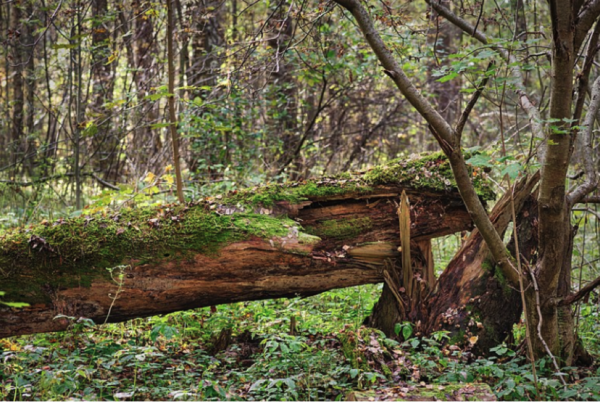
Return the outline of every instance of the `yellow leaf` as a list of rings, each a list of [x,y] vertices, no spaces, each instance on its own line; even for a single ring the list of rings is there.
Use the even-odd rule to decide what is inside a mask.
[[[167,167],[166,165],[165,172],[167,173],[173,170],[173,167],[170,163]]]
[[[473,336],[469,338],[469,342],[471,345],[475,345],[476,344],[478,340],[478,336]]]
[[[166,174],[162,176],[162,177],[168,185],[173,185],[174,181],[173,175],[169,174]]]
[[[144,182],[150,183],[154,182],[156,175],[153,173],[151,172],[150,171],[144,179]]]
[[[113,63],[117,58],[119,53],[118,51],[115,51],[108,57],[106,65]]]

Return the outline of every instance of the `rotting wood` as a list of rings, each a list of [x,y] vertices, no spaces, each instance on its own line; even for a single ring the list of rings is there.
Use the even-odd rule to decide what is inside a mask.
[[[403,191],[400,198],[400,204],[397,211],[399,219],[399,228],[402,257],[402,261],[403,283],[409,299],[413,299],[413,273],[411,261],[410,244],[410,228],[411,224],[410,219],[410,204],[405,191]]]
[[[339,200],[307,203],[293,214],[305,229],[317,227],[326,219],[343,222],[360,217],[370,219],[371,225],[353,237],[341,239],[323,235],[312,243],[304,241],[297,229],[290,228],[289,235],[270,239],[253,238],[234,242],[220,249],[216,255],[191,254],[180,260],[144,261],[135,258],[124,261],[125,283],[108,318],[108,322],[117,322],[135,318],[224,303],[282,297],[309,296],[331,289],[379,282],[383,279],[375,266],[381,266],[386,258],[397,258],[401,254],[397,251],[398,225],[395,217],[393,198],[384,197],[376,208],[369,208],[368,199],[356,200],[350,196]],[[57,315],[90,318],[96,322],[104,322],[111,302],[110,295],[116,293],[117,285],[108,278],[103,269],[94,270],[91,261],[89,273],[76,274],[81,285],[65,287],[39,281],[39,292],[46,292],[47,300],[23,309],[0,309],[0,337],[41,332],[61,331],[69,326],[67,318],[53,319]],[[428,239],[435,235],[429,222],[434,223],[439,235],[471,229],[467,211],[458,206],[457,198],[414,195],[415,204],[422,206],[417,217],[415,213],[413,237]],[[5,289],[17,286],[19,281],[32,281],[37,270],[25,271],[9,279],[0,279],[0,288]],[[11,301],[29,301],[28,293],[13,292]],[[38,253],[52,254],[50,250],[42,250]],[[387,241],[368,243],[378,239]],[[281,203],[278,208],[285,208],[285,203]]]

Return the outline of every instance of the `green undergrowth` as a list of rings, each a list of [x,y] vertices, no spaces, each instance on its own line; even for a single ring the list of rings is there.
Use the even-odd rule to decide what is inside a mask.
[[[448,335],[442,331],[429,338],[417,338],[409,331],[404,342],[385,337],[381,332],[361,326],[380,293],[381,286],[370,285],[332,291],[308,298],[268,300],[219,306],[216,313],[204,308],[118,324],[96,326],[90,321],[73,319],[72,330],[62,333],[33,335],[0,340],[0,400],[345,400],[349,392],[388,389],[409,389],[419,385],[433,390],[454,389],[462,384],[486,383],[500,400],[599,400],[600,383],[596,369],[564,368],[561,374],[569,384],[564,388],[548,360],[537,361],[538,391],[534,386],[530,364],[514,354],[513,345],[501,345],[493,349],[487,358],[474,358],[467,350],[443,344]],[[228,342],[214,349],[224,333],[230,334]],[[598,325],[585,318],[585,325]]]

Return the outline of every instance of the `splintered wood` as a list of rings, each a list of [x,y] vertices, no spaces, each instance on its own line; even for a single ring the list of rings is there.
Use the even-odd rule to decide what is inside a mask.
[[[407,294],[410,298],[412,297],[413,281],[413,273],[411,264],[410,241],[410,203],[405,191],[403,191],[400,200],[400,204],[398,208],[399,226],[400,240],[402,255],[402,260],[403,282]]]

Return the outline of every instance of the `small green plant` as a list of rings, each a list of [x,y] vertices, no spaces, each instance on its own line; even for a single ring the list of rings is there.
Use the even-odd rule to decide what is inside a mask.
[[[113,281],[118,287],[114,295],[108,294],[112,301],[106,316],[104,323],[105,324],[107,323],[111,312],[114,305],[119,295],[122,291],[123,287],[125,283],[125,271],[131,266],[127,265],[119,265],[111,268],[107,268],[107,270],[110,274],[110,276]]]

